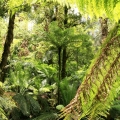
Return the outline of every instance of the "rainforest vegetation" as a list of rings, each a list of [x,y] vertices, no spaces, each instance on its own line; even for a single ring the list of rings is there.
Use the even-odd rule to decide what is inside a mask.
[[[0,120],[120,120],[120,0],[0,0]]]

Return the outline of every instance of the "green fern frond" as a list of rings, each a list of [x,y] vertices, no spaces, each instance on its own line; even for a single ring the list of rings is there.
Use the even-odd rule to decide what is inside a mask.
[[[62,97],[62,101],[63,103],[61,104],[66,105],[73,99],[73,98],[76,92],[77,87],[73,84],[71,86],[69,83],[69,79],[71,78],[64,78],[60,83],[60,92]]]
[[[118,84],[117,77],[120,76],[120,70],[119,72],[120,64],[120,35],[117,35],[117,33],[119,26],[116,26],[108,37],[108,38],[103,45],[102,50],[101,50],[99,55],[91,65],[89,70],[78,90],[75,97],[64,109],[61,115],[61,117],[65,116],[65,118],[69,115],[74,119],[80,119],[86,116],[89,116],[91,120],[100,115],[106,115],[107,111],[110,107],[110,106],[117,94],[118,93],[114,91],[114,85],[117,87]],[[78,116],[78,118],[75,117]]]
[[[120,18],[120,1],[118,0],[64,0],[66,1],[62,0],[60,1],[58,0],[54,0],[56,1],[63,5],[68,4],[66,5],[70,4],[72,6],[76,3],[79,9],[81,14],[85,15],[86,14],[92,17],[95,16],[99,17],[102,16],[107,17],[113,20],[116,20],[118,23],[118,21]]]
[[[58,116],[57,113],[42,113],[40,116],[33,119],[31,120],[56,120],[57,116]]]
[[[25,95],[26,101],[27,104],[28,102],[29,106],[31,112],[30,113],[34,116],[38,116],[40,113],[40,106],[38,102],[29,95]]]
[[[19,108],[23,114],[23,115],[28,116],[30,116],[30,107],[27,103],[25,97],[21,94],[16,94],[13,98],[17,104],[18,104]]]
[[[8,120],[8,118],[7,118],[9,113],[7,112],[10,111],[11,111],[13,107],[15,107],[16,106],[14,102],[11,98],[7,98],[3,96],[4,97],[0,97],[0,120],[2,119],[3,120]]]
[[[2,108],[0,106],[0,120],[8,120],[7,116]]]

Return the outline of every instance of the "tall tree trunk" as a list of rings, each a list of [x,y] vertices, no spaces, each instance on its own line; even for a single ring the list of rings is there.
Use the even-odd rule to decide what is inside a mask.
[[[5,67],[7,64],[8,54],[9,56],[10,51],[10,47],[13,40],[13,34],[14,24],[15,18],[15,14],[11,14],[13,13],[11,11],[10,14],[9,19],[8,30],[5,42],[4,47],[3,54],[2,55],[2,59],[0,65],[0,71],[1,69],[0,73],[1,71],[0,76],[0,81],[3,82],[4,82],[5,78],[5,71],[6,71]]]
[[[60,47],[58,47],[58,62],[59,70],[58,74],[59,78],[58,83],[58,104],[60,104],[60,87],[61,75],[61,52],[62,48]]]
[[[63,48],[62,61],[62,66],[61,77],[62,79],[66,77],[66,64],[67,58],[66,51],[67,47],[65,47]]]
[[[66,47],[67,49],[66,45],[63,49],[62,58],[62,66],[61,77],[62,79],[66,77],[66,64],[67,58],[66,49],[67,51]],[[64,26],[65,28],[68,22],[68,16],[67,18],[68,9],[66,5],[64,8]]]
[[[68,27],[66,26],[68,23],[68,10],[67,6],[64,6],[64,27]]]
[[[76,55],[76,60],[77,64],[76,69],[78,70],[79,63],[79,59],[78,52],[79,54],[78,48],[77,46]]]

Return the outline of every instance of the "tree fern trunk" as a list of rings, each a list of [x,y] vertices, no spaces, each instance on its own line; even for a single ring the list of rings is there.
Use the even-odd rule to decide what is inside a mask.
[[[66,46],[63,50],[62,59],[62,66],[61,77],[62,79],[66,77],[66,63],[67,59],[66,52]]]
[[[66,52],[67,48],[66,45],[63,49],[62,56],[62,66],[61,77],[62,79],[66,77],[66,66],[67,56]],[[68,18],[67,16],[68,12],[68,9],[66,5],[64,8],[64,26],[65,28],[68,22]]]
[[[58,70],[59,69],[58,75],[59,79],[58,77],[59,80],[58,81],[58,104],[60,104],[60,87],[61,75],[61,52],[62,48],[60,47],[58,47],[58,68],[59,66]]]
[[[12,14],[12,12],[10,12],[9,20],[8,29],[7,36],[5,41],[4,48],[2,56],[2,59],[0,65],[1,72],[0,81],[4,82],[5,76],[5,71],[6,71],[5,67],[7,64],[8,54],[9,56],[10,51],[10,47],[13,40],[13,34],[14,24],[15,18],[15,14]]]

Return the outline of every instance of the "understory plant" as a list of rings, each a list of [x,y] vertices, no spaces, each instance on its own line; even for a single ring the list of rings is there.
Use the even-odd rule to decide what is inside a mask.
[[[10,115],[10,111],[15,107],[16,107],[15,103],[11,97],[10,98],[10,93],[5,92],[4,88],[4,84],[0,82],[0,120],[8,120],[8,118]]]
[[[78,83],[79,85],[81,81],[79,81],[74,78],[70,77],[65,77],[67,78],[62,79],[60,83],[60,91],[61,99],[61,103],[65,106],[73,99],[76,93],[78,87]]]
[[[11,116],[11,120],[16,120],[31,119],[37,119],[41,118],[41,120],[48,119],[53,120],[54,117],[57,117],[57,110],[55,109],[56,101],[56,97],[55,99],[56,94],[55,89],[57,89],[54,79],[55,79],[56,71],[56,69],[51,66],[49,66],[46,64],[41,64],[37,63],[31,64],[31,63],[27,61],[21,62],[23,61],[16,61],[18,60],[14,61],[10,64],[9,73],[5,82],[5,90],[8,91],[14,92],[16,94],[13,98],[13,99],[17,104],[18,105],[11,110],[10,109]],[[51,112],[51,114],[48,113]]]

